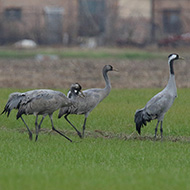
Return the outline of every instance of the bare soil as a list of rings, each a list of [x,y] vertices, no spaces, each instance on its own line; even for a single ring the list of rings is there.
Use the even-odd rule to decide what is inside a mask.
[[[105,64],[109,64],[118,69],[119,72],[110,72],[109,75],[111,82],[113,88],[149,88],[156,87],[163,88],[167,83],[169,75],[169,71],[167,61],[167,57],[166,60],[144,60],[110,59],[62,59],[54,60],[46,59],[41,61],[33,59],[26,59],[22,60],[16,59],[15,60],[11,59],[0,59],[0,87],[13,88],[25,88],[29,89],[38,88],[61,88],[68,89],[72,83],[76,82],[80,83],[83,87],[83,89],[95,87],[99,87],[101,88],[105,86],[105,82],[102,75],[102,69]],[[174,65],[177,86],[180,88],[190,87],[190,66],[189,61],[187,58],[186,61],[177,61]]]
[[[130,133],[132,134],[119,133],[115,133],[108,131],[95,130],[93,131],[86,131],[85,136],[96,138],[113,139],[130,140],[151,141],[161,141],[161,137],[159,135],[155,140],[154,136],[139,136],[136,132]],[[168,136],[169,137],[164,137],[163,141],[174,142],[182,142],[184,143],[189,142],[190,138],[188,137],[182,136],[178,137]],[[50,130],[46,128],[42,128],[41,130],[40,128],[40,133],[51,135],[59,135],[55,132],[51,131]],[[59,130],[66,135],[78,136],[76,132],[72,130]],[[22,133],[28,133],[26,128],[21,128],[23,129],[14,129]],[[0,128],[7,131],[9,129],[5,127]],[[31,129],[32,133],[35,133],[35,130]]]

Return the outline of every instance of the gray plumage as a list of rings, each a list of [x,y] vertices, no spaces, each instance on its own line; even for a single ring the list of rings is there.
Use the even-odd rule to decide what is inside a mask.
[[[84,97],[79,96],[77,95],[79,90],[81,87],[80,85],[77,90],[77,85],[75,84],[76,86],[75,91],[77,92],[76,95],[70,96],[70,98],[74,99],[75,101],[74,106],[73,106],[66,108],[61,108],[59,112],[58,118],[60,118],[64,115],[65,118],[69,123],[77,132],[80,138],[84,137],[84,133],[86,124],[87,118],[90,113],[103,99],[107,97],[110,92],[111,88],[111,86],[109,78],[107,74],[107,72],[116,70],[110,65],[105,65],[102,70],[103,76],[105,80],[106,84],[105,88],[101,89],[102,88],[94,88],[83,91]],[[70,114],[85,115],[85,117],[83,125],[83,132],[81,136],[81,134],[76,128],[68,119],[67,116]],[[68,96],[70,95],[70,91],[68,94]]]
[[[10,114],[13,109],[19,109],[20,105],[20,103],[27,95],[32,94],[34,97],[36,94],[36,90],[31,90],[33,91],[28,91],[23,93],[17,92],[12,93],[10,94],[7,102],[2,113],[0,114],[5,114],[6,116],[6,113],[8,118]],[[29,139],[32,140],[32,133],[29,128],[25,121],[24,120],[22,116],[21,117],[21,118],[27,129],[29,133]]]
[[[0,114],[5,114],[6,116],[6,113],[8,118],[10,114],[12,110],[13,109],[17,109],[19,108],[19,104],[21,100],[25,95],[24,93],[16,92],[10,94],[7,102],[2,113]]]
[[[140,135],[141,133],[141,128],[144,124],[146,127],[147,122],[149,122],[152,120],[157,119],[158,121],[155,130],[155,137],[156,139],[157,132],[157,128],[159,123],[161,122],[160,127],[161,137],[162,139],[163,134],[163,130],[162,125],[165,114],[169,109],[172,105],[174,101],[177,96],[177,89],[175,81],[175,77],[174,73],[173,64],[174,60],[180,59],[179,55],[175,54],[170,54],[168,57],[168,63],[170,70],[170,75],[168,83],[166,87],[160,92],[156,95],[149,101],[147,103],[144,108],[137,110],[135,114],[135,118],[134,120],[136,124],[136,129]]]
[[[36,141],[38,137],[38,130],[47,114],[48,115],[49,115],[51,122],[53,130],[57,132],[66,138],[71,141],[70,139],[58,131],[57,131],[53,125],[52,116],[53,112],[62,107],[72,105],[72,101],[67,98],[62,92],[45,89],[40,89],[42,90],[36,90],[28,91],[23,93],[17,92],[10,94],[7,102],[2,113],[0,114],[7,114],[7,118],[9,116],[13,108],[14,109],[18,109],[17,118],[21,118],[27,128],[29,135],[30,140],[32,140],[32,133],[24,120],[22,116],[22,114],[32,114],[36,115],[36,123],[35,121],[36,129]],[[38,115],[43,115],[42,119],[38,127],[37,123]]]
[[[54,128],[52,117],[54,112],[59,109],[65,106],[70,106],[73,104],[71,100],[66,97],[62,92],[51,90],[46,89],[42,89],[40,90],[36,90],[30,93],[26,93],[26,96],[25,96],[20,103],[17,115],[17,119],[21,117],[23,114],[28,115],[32,114],[36,116],[35,126],[36,130],[36,140],[37,142],[39,129],[41,125],[44,118],[45,118],[48,114],[51,121],[52,129],[58,133],[63,136],[71,142],[73,141],[57,130]],[[43,116],[41,121],[39,125],[38,124],[38,115],[42,115]]]

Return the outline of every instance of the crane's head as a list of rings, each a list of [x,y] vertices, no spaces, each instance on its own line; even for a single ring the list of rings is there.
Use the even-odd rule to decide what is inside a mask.
[[[185,58],[180,57],[178,54],[174,53],[172,55],[171,53],[168,57],[168,64],[170,68],[170,74],[174,75],[173,62],[174,60],[183,59]]]
[[[106,65],[103,67],[103,71],[107,71],[105,72],[112,71],[119,71],[117,69],[113,68],[114,67],[110,65]]]
[[[71,93],[75,93],[73,94],[78,95],[81,97],[85,97],[82,91],[82,87],[79,83],[75,83],[71,85],[70,89]]]
[[[82,87],[79,83],[75,83],[71,85],[70,89],[75,89],[73,90],[79,91],[83,88]]]
[[[184,59],[184,58],[179,56],[178,54],[174,53],[173,53],[169,55],[168,58],[168,63],[169,63],[174,60],[180,59]]]

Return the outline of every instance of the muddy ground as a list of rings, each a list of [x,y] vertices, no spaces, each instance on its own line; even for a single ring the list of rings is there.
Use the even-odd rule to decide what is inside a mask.
[[[118,69],[119,72],[110,72],[109,75],[111,82],[113,88],[149,88],[156,87],[163,88],[167,83],[169,75],[169,71],[167,62],[167,58],[164,60],[144,60],[110,59],[60,59],[56,60],[46,59],[42,60],[30,59],[0,59],[0,87],[17,88],[25,88],[29,89],[40,88],[62,88],[66,89],[70,87],[71,83],[78,82],[82,85],[84,89],[94,87],[104,87],[105,83],[102,74],[102,67],[106,64],[110,64],[114,67]],[[187,57],[186,61],[178,61],[174,66],[175,73],[176,77],[176,83],[179,88],[190,87],[190,61]]]

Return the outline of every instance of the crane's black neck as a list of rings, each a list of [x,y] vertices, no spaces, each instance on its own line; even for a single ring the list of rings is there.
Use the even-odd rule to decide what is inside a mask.
[[[170,69],[170,74],[174,75],[174,74],[173,61],[175,60],[171,60],[169,63]]]

